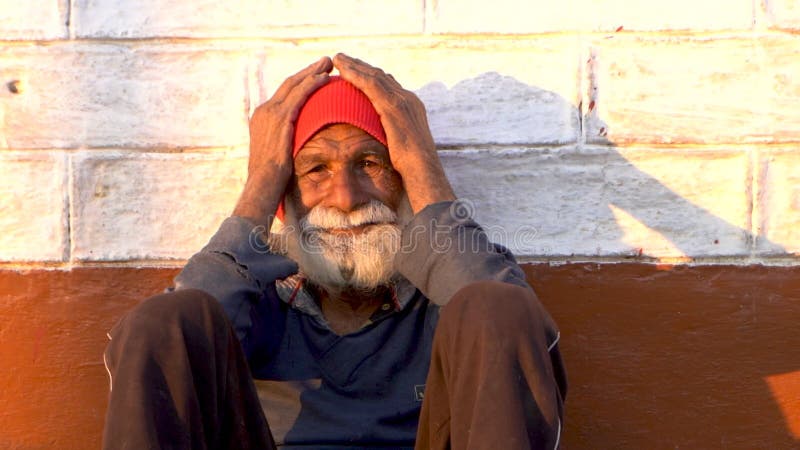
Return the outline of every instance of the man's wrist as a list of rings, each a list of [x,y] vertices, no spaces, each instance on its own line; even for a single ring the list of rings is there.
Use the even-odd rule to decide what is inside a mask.
[[[404,179],[407,193],[412,209],[415,214],[431,204],[446,201],[452,201],[456,199],[455,194],[442,169],[430,168],[429,170],[418,172],[413,176]]]
[[[272,218],[275,214],[277,207],[273,208],[267,208],[249,203],[238,202],[232,213],[232,216],[240,217],[246,219],[251,222],[258,225],[263,225],[267,227],[271,227]]]
[[[411,204],[412,210],[415,215],[430,205],[441,202],[447,202],[456,200],[456,197],[449,186],[446,188],[442,188],[435,190],[430,190],[413,196],[409,194],[409,201]]]
[[[286,183],[282,183],[275,177],[270,178],[268,175],[264,177],[258,176],[248,178],[242,193],[233,211],[232,215],[245,218],[258,225],[270,226],[272,218],[275,214],[284,192]]]

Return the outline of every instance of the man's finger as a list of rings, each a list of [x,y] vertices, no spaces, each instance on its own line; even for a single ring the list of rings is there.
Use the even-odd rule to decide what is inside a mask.
[[[285,99],[293,89],[307,78],[316,75],[324,73],[329,73],[333,68],[333,64],[330,58],[325,56],[286,79],[276,91],[272,98],[281,101]]]
[[[305,103],[309,96],[328,81],[329,77],[328,73],[324,72],[303,78],[288,94],[283,103],[287,109],[285,111],[287,118],[290,122],[295,122],[300,109]]]
[[[334,66],[338,69],[343,78],[350,82],[364,93],[374,105],[378,106],[392,94],[394,94],[403,89],[400,85],[394,78],[389,76],[382,70],[366,63],[356,58],[349,57],[341,52],[334,57],[333,62]]]
[[[361,79],[368,79],[385,75],[382,70],[367,63],[359,59],[350,57],[342,53],[339,53],[334,57],[333,64],[341,72],[350,73]]]

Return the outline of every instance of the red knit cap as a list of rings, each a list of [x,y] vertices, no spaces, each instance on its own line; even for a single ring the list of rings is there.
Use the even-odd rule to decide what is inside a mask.
[[[293,156],[296,156],[300,149],[318,132],[327,125],[342,123],[354,125],[369,134],[387,147],[386,134],[381,124],[380,117],[366,95],[349,82],[338,76],[330,76],[328,82],[310,95],[300,110],[294,128]],[[279,219],[284,220],[284,201],[280,202],[276,215]]]

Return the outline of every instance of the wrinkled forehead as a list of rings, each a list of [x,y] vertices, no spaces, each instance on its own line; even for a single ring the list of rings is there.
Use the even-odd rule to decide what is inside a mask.
[[[364,154],[374,154],[388,159],[388,149],[380,142],[364,130],[351,124],[343,123],[338,123],[325,126],[311,137],[298,151],[295,157],[295,162],[302,162],[309,159],[331,158],[339,156],[354,156]]]

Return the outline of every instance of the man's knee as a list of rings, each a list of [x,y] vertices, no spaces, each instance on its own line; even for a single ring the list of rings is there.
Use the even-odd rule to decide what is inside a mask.
[[[218,301],[213,297],[205,292],[194,289],[187,289],[163,293],[146,299],[125,315],[110,332],[111,337],[124,331],[157,338],[170,330],[188,328],[195,328],[204,322],[213,326],[214,323],[224,321],[224,312]]]
[[[550,319],[531,289],[503,282],[490,280],[472,283],[459,290],[443,310],[442,315],[442,320],[473,326],[486,327],[500,331],[533,331],[531,327],[541,328],[547,326]]]
[[[560,336],[557,326],[531,289],[498,281],[479,281],[468,285],[460,290],[442,310],[437,330],[448,343],[460,345],[477,342],[508,354],[516,353],[520,344],[531,349],[538,348],[538,352],[547,353],[557,352],[556,346]]]

